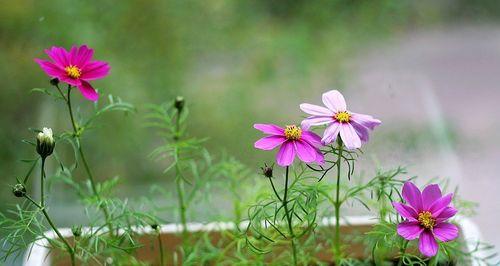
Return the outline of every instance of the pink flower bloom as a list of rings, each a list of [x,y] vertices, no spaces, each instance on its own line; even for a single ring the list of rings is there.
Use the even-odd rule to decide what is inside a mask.
[[[419,237],[419,249],[422,254],[428,257],[435,256],[439,247],[436,239],[445,242],[451,241],[458,237],[458,228],[453,224],[446,221],[457,213],[457,209],[451,206],[449,206],[451,202],[453,194],[452,193],[442,196],[440,188],[437,184],[428,185],[422,192],[411,182],[406,182],[403,187],[402,195],[408,205],[396,202],[392,203],[397,212],[407,220],[398,225],[397,231],[399,235],[408,240],[413,240]]]
[[[303,129],[294,125],[289,125],[284,128],[271,124],[255,124],[254,128],[263,132],[264,133],[269,135],[255,142],[254,147],[263,150],[271,150],[281,145],[280,149],[276,156],[277,164],[283,167],[291,165],[295,159],[295,155],[298,155],[299,159],[307,163],[315,162],[321,165],[324,161],[324,157],[319,148],[321,145],[321,138],[313,132]]]
[[[322,100],[326,108],[321,106],[305,103],[300,105],[301,110],[312,116],[307,117],[302,123],[303,127],[322,125],[328,125],[321,140],[324,145],[334,142],[339,134],[347,149],[356,149],[361,147],[361,144],[367,142],[369,138],[369,130],[372,130],[382,122],[369,115],[360,114],[348,111],[346,105],[345,99],[339,91],[335,90],[331,90],[322,95]]]
[[[97,101],[99,96],[95,89],[92,87],[88,81],[102,78],[109,74],[110,67],[107,62],[92,60],[93,53],[93,49],[88,48],[85,44],[79,47],[73,46],[69,52],[64,47],[53,47],[45,51],[51,60],[34,59],[46,73],[48,75],[53,78],[57,78],[61,81],[78,88],[84,97],[92,101]]]

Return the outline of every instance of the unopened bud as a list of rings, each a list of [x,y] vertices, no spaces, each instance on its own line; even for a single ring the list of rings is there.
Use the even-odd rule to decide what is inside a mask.
[[[80,225],[78,226],[73,226],[71,230],[72,230],[72,233],[74,237],[80,237],[82,234],[82,226]]]
[[[14,185],[12,189],[12,191],[15,197],[24,197],[26,194],[26,189],[24,185],[19,183],[15,185]]]
[[[261,167],[262,173],[265,176],[269,178],[273,177],[273,165],[269,166],[268,166],[265,162],[264,167]]]
[[[151,228],[154,230],[158,230],[159,226],[158,224],[151,224]]]
[[[179,113],[183,110],[185,102],[184,97],[180,96],[177,96],[174,103],[174,107],[178,110]]]
[[[43,128],[42,132],[39,132],[36,138],[37,140],[36,152],[43,158],[50,156],[53,152],[55,146],[55,142],[53,136],[52,130],[49,128]]]
[[[50,84],[54,86],[57,86],[59,83],[59,79],[58,78],[54,78],[50,80]]]

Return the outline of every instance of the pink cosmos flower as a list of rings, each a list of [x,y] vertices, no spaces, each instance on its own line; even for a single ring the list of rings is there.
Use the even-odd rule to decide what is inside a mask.
[[[331,90],[322,95],[322,100],[326,108],[321,106],[305,103],[300,105],[301,110],[310,115],[302,123],[302,127],[307,126],[328,125],[321,140],[324,145],[334,142],[339,134],[347,149],[356,149],[361,147],[361,144],[367,142],[369,138],[369,130],[372,130],[382,122],[369,115],[360,114],[348,111],[346,105],[345,99],[339,91],[335,90]]]
[[[57,78],[61,81],[78,88],[84,97],[92,101],[97,101],[99,96],[95,89],[90,84],[88,81],[102,78],[109,74],[110,67],[107,62],[92,60],[93,53],[93,49],[88,48],[85,44],[79,47],[73,46],[69,52],[64,47],[50,47],[52,48],[44,51],[52,61],[38,59],[34,59],[46,73],[53,78]]]
[[[446,221],[457,213],[457,209],[449,205],[452,199],[453,193],[442,196],[439,186],[435,184],[428,185],[422,192],[411,182],[406,182],[403,187],[402,195],[408,205],[396,202],[391,203],[400,215],[407,219],[398,225],[397,230],[399,235],[408,240],[413,240],[419,237],[419,249],[422,254],[428,257],[435,256],[439,247],[436,239],[445,242],[451,241],[458,237],[458,228],[453,224]]]
[[[315,162],[319,164],[323,164],[324,160],[323,155],[319,149],[321,145],[321,138],[313,132],[303,129],[294,125],[289,125],[284,128],[271,124],[255,124],[254,128],[263,132],[264,133],[269,135],[255,142],[254,147],[263,150],[271,150],[281,145],[280,149],[276,156],[277,164],[283,167],[291,165],[297,154],[301,161],[308,163]]]

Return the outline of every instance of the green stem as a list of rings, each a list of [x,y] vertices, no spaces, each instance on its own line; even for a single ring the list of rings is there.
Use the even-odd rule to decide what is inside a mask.
[[[157,233],[157,237],[159,246],[160,254],[160,266],[164,266],[165,265],[164,260],[164,256],[163,245],[160,231],[158,226]]]
[[[409,243],[408,239],[407,241],[406,239],[402,246],[400,250],[400,259],[399,257],[398,265],[396,266],[402,266],[403,264],[404,255],[405,255],[407,247]]]
[[[343,145],[342,141],[339,136],[338,141],[338,156],[336,164],[337,165],[337,169],[336,192],[336,198],[334,206],[335,210],[335,227],[334,248],[334,252],[335,260],[338,266],[341,256],[341,252],[340,229],[340,209],[341,205],[340,196],[340,189],[341,167],[341,162],[343,149]]]
[[[277,198],[281,201],[282,201],[282,200],[277,191],[272,180],[272,177],[268,177],[271,184],[273,190]]]
[[[294,240],[295,240],[295,235],[293,231],[292,221],[292,217],[288,209],[288,204],[287,200],[288,194],[288,186],[289,170],[289,166],[286,167],[285,178],[285,189],[282,203],[285,211],[285,213],[287,220],[288,227],[291,239],[291,243],[293,258],[293,264],[297,266],[297,255],[296,248]]]
[[[99,207],[103,212],[106,224],[109,230],[110,234],[113,234],[114,230],[110,220],[110,215],[106,205],[102,201],[102,199],[97,189],[95,180],[86,159],[82,146],[80,136],[79,128],[75,121],[72,108],[71,99],[71,86],[68,84],[68,88],[66,101],[74,133],[75,138],[77,139],[78,151],[86,172],[91,185],[92,191],[94,195],[97,199],[99,203]]]
[[[44,171],[45,165],[45,158],[43,157],[40,159],[42,160],[41,165],[41,173],[40,186],[41,190],[40,197],[40,204],[41,206],[45,206],[45,200],[44,190],[45,192],[44,185],[44,181],[45,175]]]
[[[74,250],[64,237],[62,235],[52,221],[46,210],[44,198],[44,185],[45,170],[44,172],[45,164],[45,158],[42,157],[41,174],[41,203],[39,204],[33,201],[30,197],[26,195],[25,197],[41,210],[47,221],[53,230],[66,247],[68,253],[69,253],[71,260],[71,265],[75,266],[75,254]]]
[[[184,244],[187,238],[187,228],[186,207],[184,197],[184,185],[182,177],[180,175],[180,168],[178,162],[178,158],[179,154],[178,149],[176,146],[174,155],[176,160],[175,173],[176,186],[178,198],[179,209],[182,228],[182,236]],[[177,143],[180,138],[180,117],[181,113],[178,108],[175,119],[175,125],[174,142]]]

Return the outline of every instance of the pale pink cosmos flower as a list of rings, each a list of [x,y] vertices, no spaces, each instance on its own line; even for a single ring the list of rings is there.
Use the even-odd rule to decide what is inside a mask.
[[[428,257],[436,256],[439,248],[436,239],[445,242],[451,241],[458,237],[458,230],[457,226],[446,221],[457,213],[456,209],[450,205],[453,195],[452,193],[442,196],[440,188],[437,184],[433,184],[426,186],[422,192],[411,182],[406,182],[403,187],[402,195],[408,205],[396,202],[392,203],[397,212],[407,220],[398,225],[397,230],[399,235],[408,240],[413,240],[419,238],[419,249],[422,254]]]
[[[34,59],[46,73],[48,75],[53,78],[57,78],[61,81],[78,88],[84,97],[92,101],[97,101],[99,96],[95,89],[90,85],[89,81],[102,78],[109,74],[110,67],[107,62],[92,60],[93,53],[93,49],[88,48],[85,44],[79,47],[73,46],[69,52],[64,47],[52,47],[44,51],[52,61],[38,59]]]
[[[368,141],[369,137],[369,130],[372,130],[382,122],[369,115],[361,114],[348,111],[344,97],[338,90],[332,90],[322,94],[322,101],[326,107],[305,103],[300,105],[301,110],[310,115],[302,123],[303,127],[323,125],[328,125],[321,140],[324,145],[328,145],[336,140],[339,134],[347,149],[355,149],[360,148],[362,144]]]
[[[321,138],[317,135],[306,128],[301,129],[295,125],[289,125],[284,128],[271,124],[255,124],[254,128],[264,133],[269,135],[255,142],[254,147],[263,150],[272,150],[281,145],[276,157],[277,164],[283,167],[291,165],[297,155],[300,160],[307,163],[311,163],[314,162],[323,165],[324,159],[323,155],[319,149],[321,145]]]

